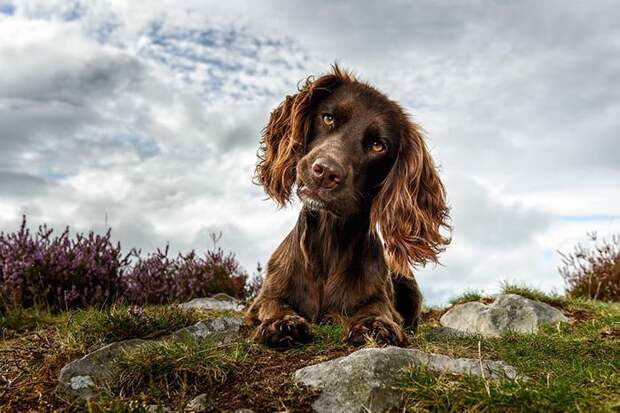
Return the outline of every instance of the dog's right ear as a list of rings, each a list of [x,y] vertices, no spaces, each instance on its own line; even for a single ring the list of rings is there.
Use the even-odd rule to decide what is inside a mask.
[[[311,118],[312,108],[323,98],[344,82],[353,80],[351,75],[334,65],[331,72],[315,80],[311,77],[307,78],[296,95],[286,97],[284,101],[272,112],[267,126],[263,129],[255,175],[255,182],[263,186],[267,194],[282,207],[289,201],[296,174],[296,165],[305,152],[311,128]]]

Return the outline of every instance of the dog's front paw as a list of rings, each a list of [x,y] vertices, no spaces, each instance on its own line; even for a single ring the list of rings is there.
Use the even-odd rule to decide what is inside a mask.
[[[408,341],[402,329],[399,325],[392,321],[382,317],[368,317],[350,322],[345,330],[343,337],[343,341],[355,346],[360,346],[370,339],[374,340],[381,344],[387,344],[399,346],[406,346]]]
[[[309,342],[312,340],[309,323],[302,317],[295,315],[287,315],[278,319],[272,319],[264,320],[257,328],[254,335],[254,339],[272,347],[281,348],[285,348]]]

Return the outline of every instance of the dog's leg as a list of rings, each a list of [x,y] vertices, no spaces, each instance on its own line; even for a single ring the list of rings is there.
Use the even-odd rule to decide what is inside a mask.
[[[302,343],[310,342],[311,338],[310,326],[308,322],[280,299],[276,298],[268,298],[264,296],[259,296],[253,303],[248,311],[246,318],[249,322],[257,326],[253,335],[253,339],[273,347],[288,347]]]
[[[418,320],[421,309],[423,297],[416,281],[414,277],[405,277],[399,274],[394,274],[392,280],[395,299],[395,308],[404,320],[404,326],[414,333],[416,332],[418,324]]]
[[[253,335],[253,339],[273,347],[288,347],[311,340],[310,326],[307,320],[299,315],[300,303],[300,294],[304,292],[299,283],[299,274],[303,272],[303,267],[297,260],[301,254],[297,252],[298,244],[293,231],[276,250],[270,259],[267,268],[267,273],[259,294],[248,310],[245,319],[256,328]]]

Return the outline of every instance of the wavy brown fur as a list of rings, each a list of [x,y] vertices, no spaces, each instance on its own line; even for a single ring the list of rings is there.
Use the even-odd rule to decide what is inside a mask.
[[[294,228],[269,259],[264,286],[246,314],[247,319],[256,326],[255,339],[280,348],[310,339],[309,321],[325,321],[343,317],[347,320],[343,339],[353,344],[362,344],[369,335],[382,342],[400,345],[407,344],[402,326],[416,327],[422,298],[410,268],[416,265],[434,261],[450,240],[441,234],[442,227],[449,230],[445,191],[418,126],[408,119],[401,107],[367,84],[334,65],[331,72],[316,79],[308,77],[295,96],[288,96],[272,113],[263,131],[255,179],[281,207],[289,202],[294,183],[300,195],[312,194],[323,204],[306,203]],[[316,162],[338,173],[339,179],[336,186],[323,186],[323,180],[312,176]],[[385,142],[385,149],[378,156],[367,150],[368,140]],[[321,121],[324,111],[334,112],[334,126],[328,126]]]
[[[410,275],[410,267],[419,264],[424,264],[428,261],[437,262],[438,255],[451,240],[441,234],[441,228],[449,230],[448,217],[449,209],[446,204],[445,189],[437,173],[435,165],[427,149],[418,126],[407,119],[403,119],[404,131],[397,160],[374,201],[371,213],[371,220],[373,228],[379,227],[384,240],[384,248],[390,268],[394,272],[406,275]]]
[[[303,155],[310,126],[308,120],[308,115],[314,102],[326,93],[328,93],[343,83],[355,80],[350,74],[334,65],[331,73],[323,76],[316,80],[311,76],[307,78],[296,95],[287,97],[271,114],[267,126],[263,129],[255,175],[255,182],[263,186],[267,194],[282,207],[290,200],[291,189],[295,179],[295,171],[296,163]]]

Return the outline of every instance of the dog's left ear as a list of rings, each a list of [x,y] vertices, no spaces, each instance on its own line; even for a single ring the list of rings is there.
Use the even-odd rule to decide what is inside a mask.
[[[314,105],[344,82],[349,82],[354,79],[349,73],[341,69],[337,65],[333,65],[331,72],[316,79],[309,77],[299,89],[297,94],[288,97],[272,112],[267,126],[263,129],[261,142],[255,174],[255,182],[263,186],[267,194],[281,206],[285,205],[290,198],[292,187],[295,180],[297,162],[303,156],[311,126],[310,114]]]
[[[446,204],[445,189],[437,173],[435,165],[427,149],[421,132],[418,126],[403,115],[400,147],[394,164],[372,205],[371,218],[373,228],[379,228],[383,238],[387,262],[390,269],[405,276],[411,276],[410,267],[416,264],[424,264],[429,261],[437,262],[439,254],[451,240],[440,233],[441,228],[450,229],[448,218],[449,209]]]

